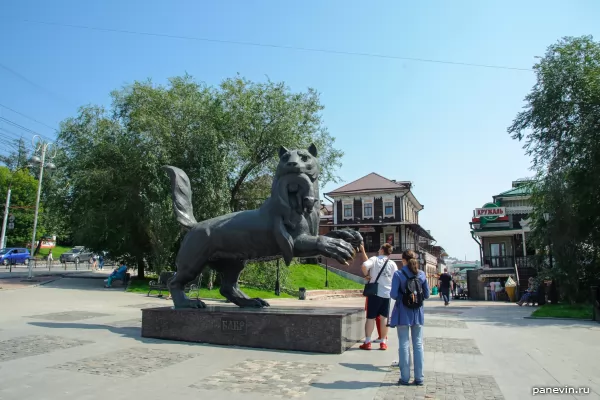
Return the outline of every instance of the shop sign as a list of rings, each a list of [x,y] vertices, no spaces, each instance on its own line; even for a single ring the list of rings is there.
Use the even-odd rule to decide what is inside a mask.
[[[360,232],[375,232],[375,228],[371,226],[363,226],[365,227],[361,227],[357,230]]]
[[[488,222],[494,221],[501,217],[506,217],[506,207],[502,207],[494,203],[487,203],[481,208],[475,209],[474,216],[475,218],[479,218],[483,221],[484,220]]]

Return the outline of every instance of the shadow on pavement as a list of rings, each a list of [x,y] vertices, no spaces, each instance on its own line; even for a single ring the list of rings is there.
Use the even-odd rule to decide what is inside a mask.
[[[354,369],[360,371],[381,372],[390,372],[391,369],[388,367],[381,367],[374,365],[370,364],[366,364],[344,363],[339,363],[339,365],[347,368]]]

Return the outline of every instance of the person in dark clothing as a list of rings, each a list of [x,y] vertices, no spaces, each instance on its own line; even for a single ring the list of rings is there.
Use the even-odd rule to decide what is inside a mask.
[[[439,280],[440,282],[440,290],[442,294],[442,296],[444,300],[445,306],[448,306],[450,301],[450,297],[449,297],[452,279],[451,275],[448,273],[448,269],[444,267],[444,273],[440,276]]]

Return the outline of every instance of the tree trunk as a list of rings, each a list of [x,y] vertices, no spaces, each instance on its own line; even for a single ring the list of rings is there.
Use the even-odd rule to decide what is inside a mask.
[[[144,259],[141,257],[137,257],[136,259],[138,271],[137,275],[139,279],[143,279],[144,278],[145,264]]]

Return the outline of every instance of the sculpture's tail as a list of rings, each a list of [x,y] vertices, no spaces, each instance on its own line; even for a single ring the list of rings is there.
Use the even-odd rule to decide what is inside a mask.
[[[189,230],[197,223],[193,213],[192,196],[191,187],[189,179],[185,172],[178,168],[171,166],[164,166],[171,181],[171,191],[175,215],[177,220],[184,229]]]

